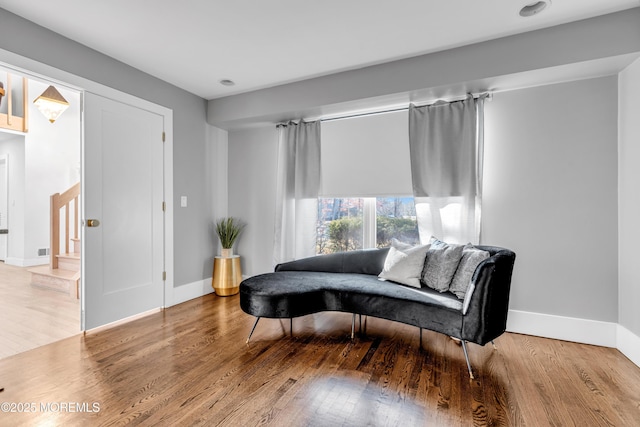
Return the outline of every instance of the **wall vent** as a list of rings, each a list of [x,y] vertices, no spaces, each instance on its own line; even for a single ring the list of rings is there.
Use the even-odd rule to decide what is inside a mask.
[[[42,249],[38,249],[38,256],[45,256],[49,255],[49,248],[40,248]]]

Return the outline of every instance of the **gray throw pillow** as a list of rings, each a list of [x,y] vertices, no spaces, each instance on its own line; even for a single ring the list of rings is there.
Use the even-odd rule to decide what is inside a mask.
[[[472,244],[468,244],[463,248],[462,257],[455,273],[449,289],[454,294],[460,299],[464,300],[466,295],[474,273],[479,264],[490,256],[489,252],[475,248]]]
[[[444,292],[448,291],[452,280],[462,256],[464,245],[450,244],[432,238],[430,247],[427,253],[423,270],[421,283],[426,286],[440,292]]]

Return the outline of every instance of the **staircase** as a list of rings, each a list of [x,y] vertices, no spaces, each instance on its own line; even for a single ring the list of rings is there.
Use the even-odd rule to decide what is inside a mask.
[[[69,293],[72,297],[79,298],[80,288],[79,284],[80,278],[80,249],[81,243],[78,237],[79,209],[78,200],[80,192],[80,183],[77,183],[62,194],[58,193],[51,196],[50,253],[50,265],[40,266],[29,269],[32,275],[32,285]],[[61,244],[60,240],[61,230],[64,236],[64,250],[61,250]],[[60,221],[61,211],[64,211],[64,227],[61,227]]]

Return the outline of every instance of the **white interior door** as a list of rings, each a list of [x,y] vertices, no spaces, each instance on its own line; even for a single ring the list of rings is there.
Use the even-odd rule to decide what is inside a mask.
[[[87,92],[84,105],[83,232],[83,266],[84,330],[90,329],[156,308],[164,306],[163,189],[163,116]]]
[[[5,261],[8,254],[8,205],[9,189],[8,174],[8,154],[6,155],[0,155],[0,261]]]

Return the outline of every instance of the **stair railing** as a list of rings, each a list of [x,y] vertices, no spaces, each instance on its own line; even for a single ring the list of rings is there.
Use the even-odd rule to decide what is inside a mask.
[[[65,210],[65,225],[64,229],[65,239],[65,252],[69,254],[69,243],[71,238],[70,233],[70,206],[73,201],[74,216],[73,217],[73,239],[78,239],[78,227],[79,219],[78,214],[79,210],[78,203],[78,199],[80,192],[80,183],[78,182],[67,190],[61,194],[57,193],[51,195],[50,200],[50,269],[58,269],[58,256],[60,253],[60,212],[63,207]]]
[[[28,105],[28,81],[26,77],[22,77],[22,106],[23,116],[21,117],[13,114],[13,107],[14,103],[12,89],[12,75],[7,72],[6,75],[6,88],[3,84],[0,88],[0,103],[6,102],[7,108],[7,114],[0,113],[0,128],[8,129],[25,133],[28,132],[28,114],[29,110]],[[6,99],[3,100],[3,95]]]

